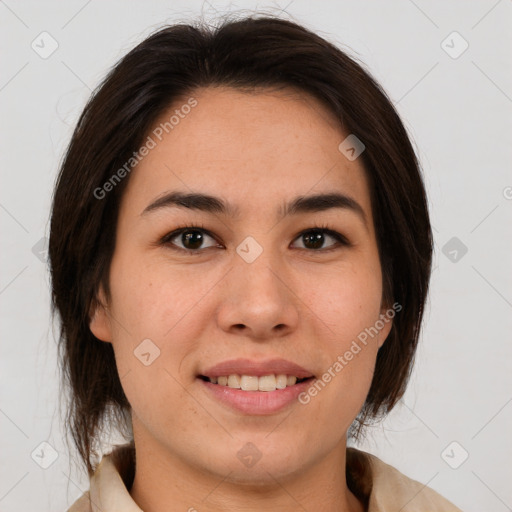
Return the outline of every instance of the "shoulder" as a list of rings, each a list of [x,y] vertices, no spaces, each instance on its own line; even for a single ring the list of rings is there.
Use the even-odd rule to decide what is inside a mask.
[[[67,512],[91,512],[113,510],[121,510],[125,512],[142,512],[128,493],[132,484],[135,470],[135,456],[134,443],[123,445],[118,445],[109,453],[104,455],[90,478],[90,489],[74,502]]]
[[[66,512],[92,512],[92,510],[90,502],[89,491],[87,491],[77,500],[73,503],[71,507]]]
[[[347,452],[347,464],[355,464],[366,468],[367,479],[371,479],[371,482],[366,481],[366,487],[369,491],[368,502],[368,512],[388,512],[400,510],[404,512],[463,512],[434,490],[423,484],[404,475],[400,471],[371,454],[350,447]]]

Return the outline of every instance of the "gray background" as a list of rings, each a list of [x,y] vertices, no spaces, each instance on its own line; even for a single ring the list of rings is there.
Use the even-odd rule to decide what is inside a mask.
[[[466,511],[500,512],[512,509],[511,468],[512,379],[511,372],[512,291],[510,270],[512,189],[511,161],[512,59],[512,1],[441,1],[399,0],[380,2],[286,0],[277,2],[137,1],[97,1],[40,2],[0,0],[0,37],[2,56],[0,67],[1,165],[0,224],[3,242],[0,283],[1,328],[0,442],[0,510],[4,512],[25,510],[62,511],[88,487],[88,480],[78,473],[64,443],[55,344],[56,327],[49,320],[49,279],[44,256],[52,189],[59,163],[79,114],[91,92],[114,62],[160,25],[199,17],[209,21],[224,13],[257,10],[301,22],[362,60],[391,96],[410,133],[422,163],[430,201],[436,248],[431,294],[416,366],[406,396],[384,423],[372,429],[361,447],[374,453],[409,476],[431,486]],[[58,44],[57,50],[47,57],[52,44]]]

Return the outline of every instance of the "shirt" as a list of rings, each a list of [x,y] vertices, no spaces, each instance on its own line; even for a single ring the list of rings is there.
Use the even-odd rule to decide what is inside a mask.
[[[368,512],[463,512],[431,488],[407,477],[393,467],[385,463],[375,456],[354,448],[347,448],[347,483],[351,491],[365,504]],[[90,489],[81,496],[67,512],[142,512],[129,493],[135,473],[135,451],[133,443],[116,447],[111,453],[104,455],[90,480]]]

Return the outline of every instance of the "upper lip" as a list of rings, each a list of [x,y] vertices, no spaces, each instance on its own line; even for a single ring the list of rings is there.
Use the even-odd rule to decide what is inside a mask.
[[[283,374],[296,377],[300,379],[312,377],[313,373],[297,364],[280,358],[258,361],[246,359],[235,359],[222,362],[211,367],[205,370],[202,375],[206,377],[214,377],[234,375],[262,376],[274,374],[278,375]]]

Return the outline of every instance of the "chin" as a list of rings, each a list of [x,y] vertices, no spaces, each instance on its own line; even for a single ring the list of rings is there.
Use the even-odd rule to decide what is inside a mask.
[[[259,486],[267,485],[275,485],[277,480],[285,479],[296,473],[303,472],[308,458],[304,450],[299,449],[296,442],[291,448],[283,443],[276,447],[276,443],[269,445],[268,440],[266,446],[263,442],[258,445],[261,449],[255,447],[257,446],[249,441],[233,455],[235,456],[226,461],[227,469],[232,472],[231,476],[236,483]]]

